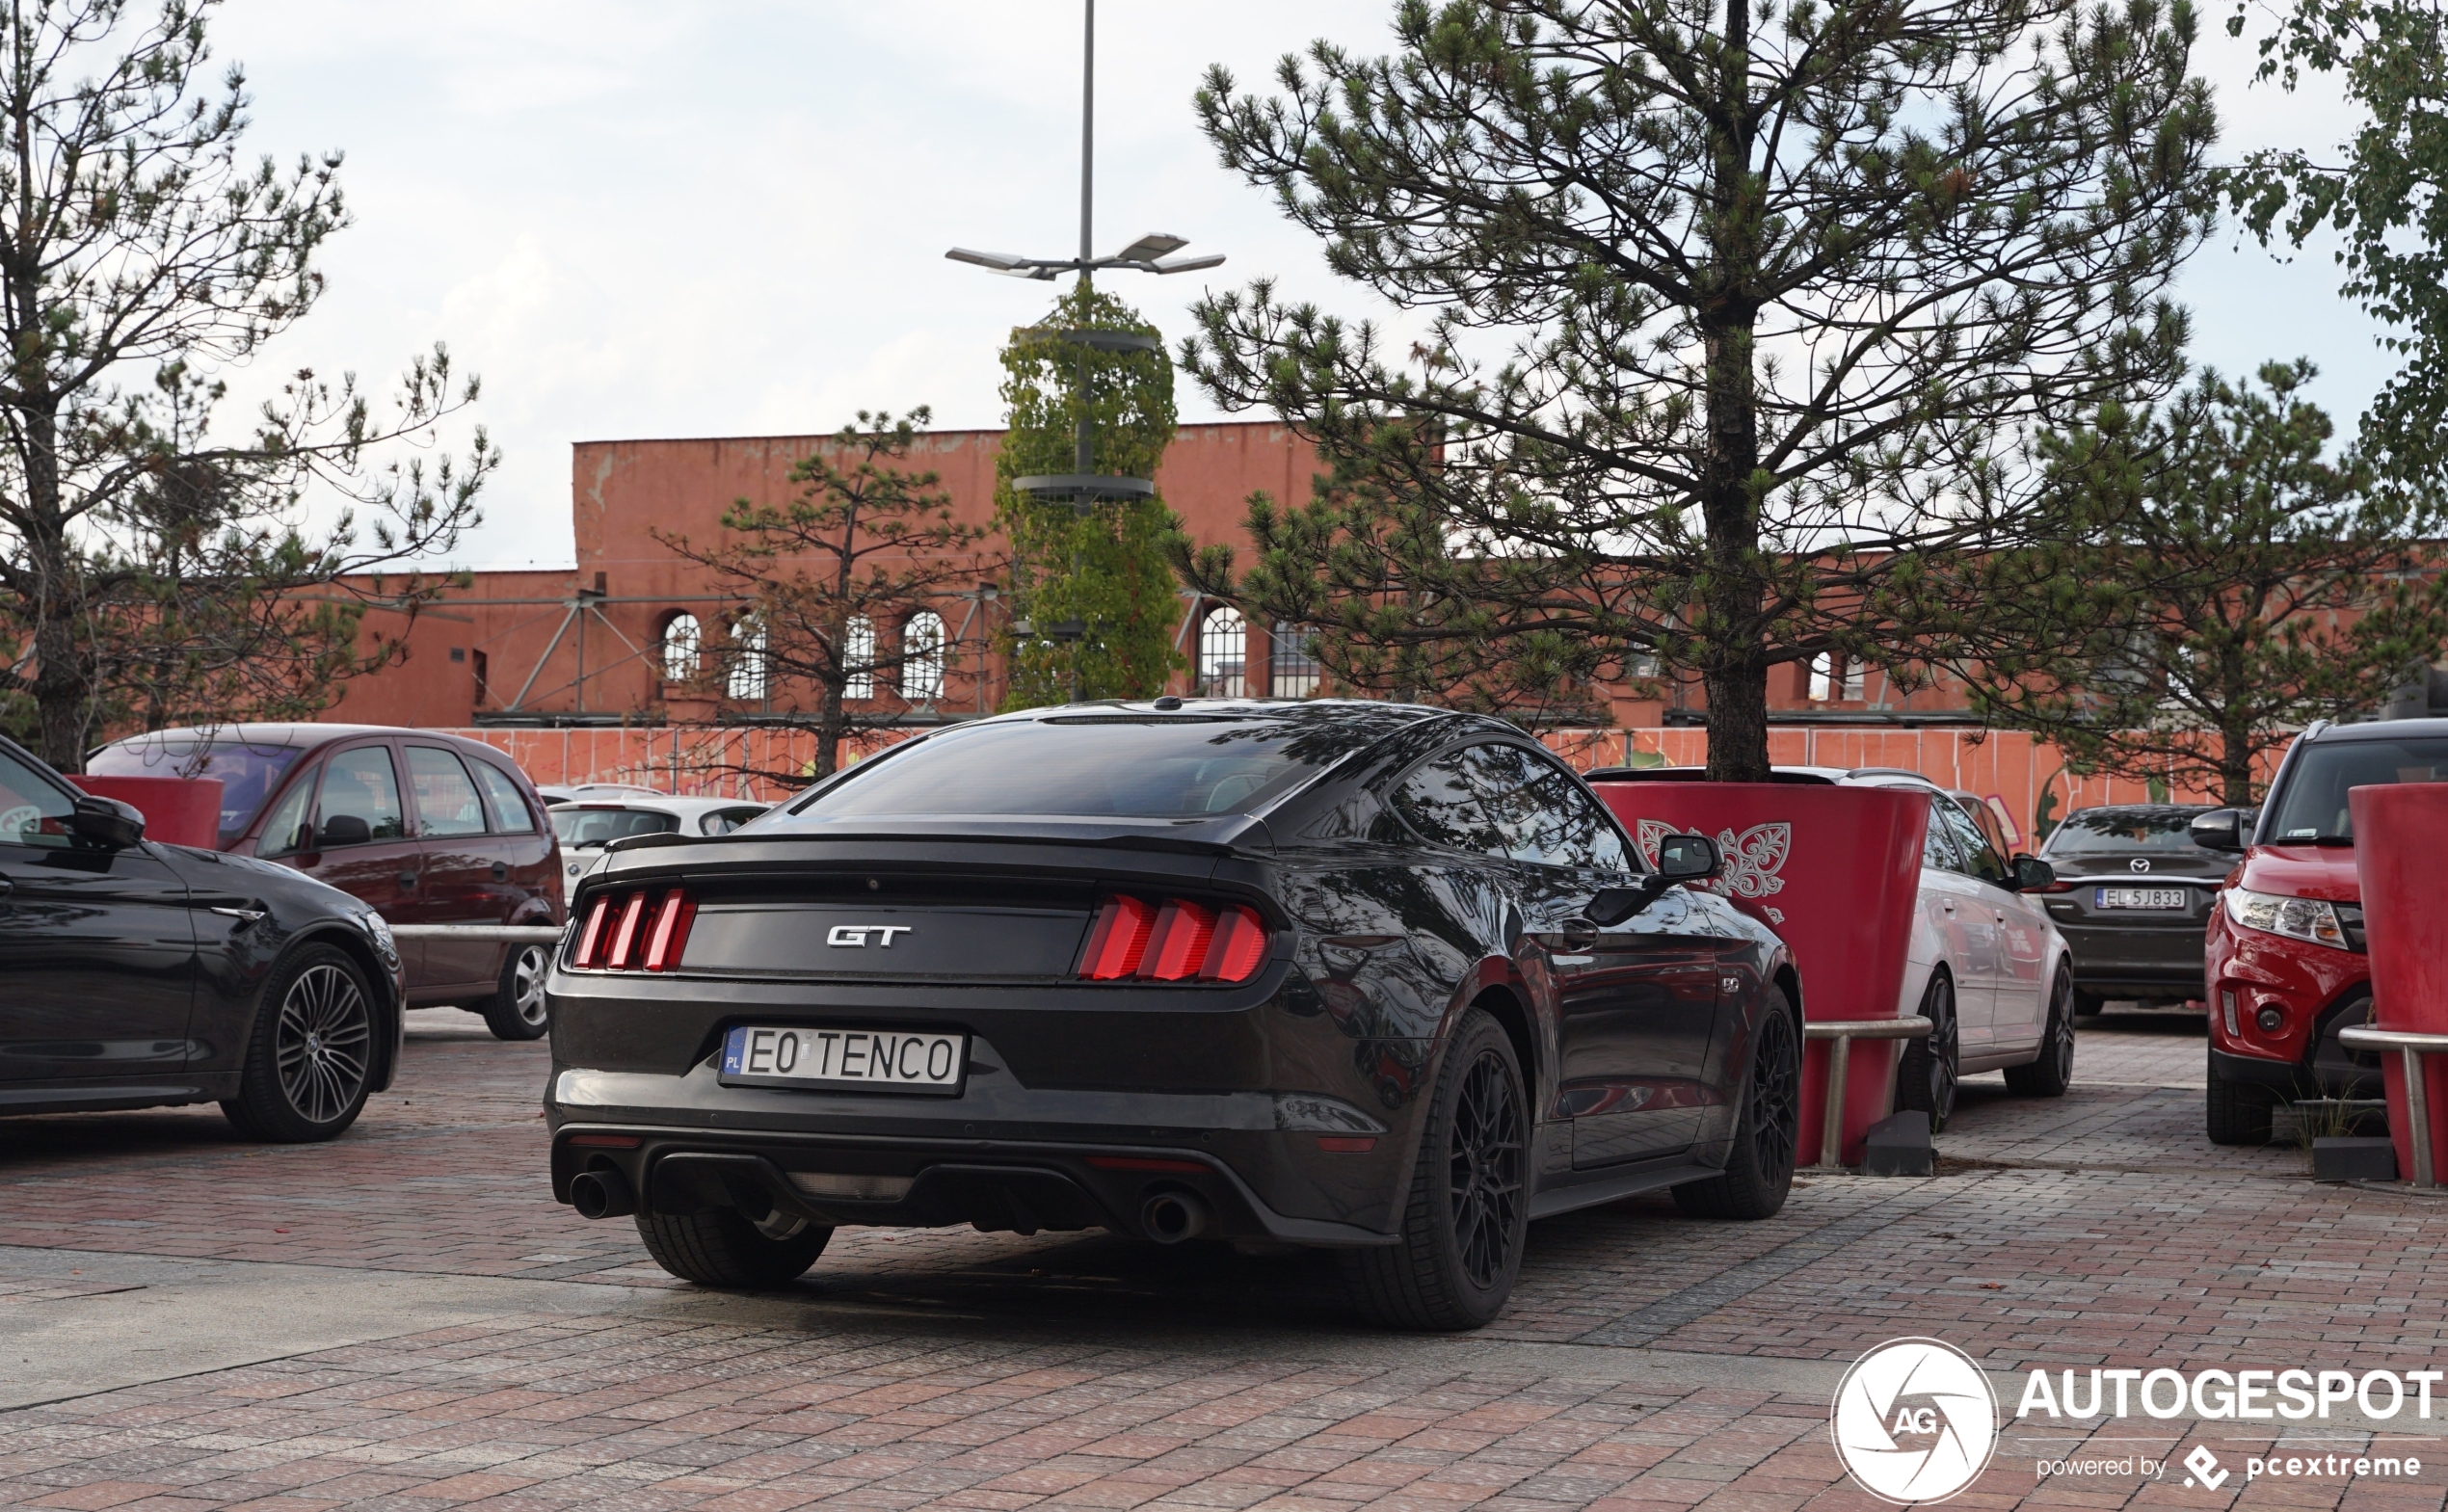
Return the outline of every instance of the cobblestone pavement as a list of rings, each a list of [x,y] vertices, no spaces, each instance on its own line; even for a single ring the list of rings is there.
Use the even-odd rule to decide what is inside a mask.
[[[542,1047],[497,1044],[462,1014],[415,1015],[407,1074],[344,1141],[306,1150],[244,1145],[208,1109],[0,1121],[0,1504],[69,1507],[1875,1507],[1845,1476],[1826,1435],[1831,1387],[1861,1350],[1903,1334],[1940,1337],[1994,1371],[2009,1411],[2030,1366],[2426,1368],[2441,1344],[2448,1201],[2310,1184],[2299,1147],[2220,1151],[2201,1138],[2199,1018],[2113,1013],[2083,1032],[2075,1091],[2056,1101],[2012,1099],[1996,1076],[1969,1079],[1935,1179],[1804,1176],[1780,1217],[1749,1226],[1683,1220],[1666,1202],[1635,1202],[1536,1225],[1513,1307],[1470,1339],[1386,1339],[1353,1323],[1328,1256],[1243,1257],[1217,1245],[1163,1250],[1090,1235],[843,1230],[811,1278],[784,1296],[726,1299],[679,1286],[650,1264],[626,1224],[587,1225],[551,1202],[543,1179]],[[2089,1441],[2015,1429],[1963,1505],[2443,1505],[2448,1455],[2409,1478],[2245,1480],[2241,1424],[2113,1419]],[[2288,1439],[2288,1453],[2387,1452],[2390,1437],[2439,1425],[2356,1422]],[[2235,1472],[2218,1490],[2185,1484],[2181,1457],[2199,1443]],[[2038,1478],[2036,1463],[2075,1457],[2174,1467]]]

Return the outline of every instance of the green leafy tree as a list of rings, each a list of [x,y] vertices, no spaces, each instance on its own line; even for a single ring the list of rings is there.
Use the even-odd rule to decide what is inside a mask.
[[[2257,386],[2209,373],[2163,406],[2104,406],[2093,425],[2042,437],[2038,450],[2069,517],[2090,521],[2077,544],[2049,555],[2049,570],[2099,586],[2081,601],[2096,617],[2080,640],[2029,639],[2067,647],[2062,654],[1962,669],[1975,683],[1975,703],[1995,722],[2040,731],[2085,767],[2150,782],[2209,787],[2230,805],[2257,802],[2260,764],[2312,719],[2366,711],[2382,703],[2448,639],[2448,582],[2426,573],[2417,538],[2438,523],[2428,508],[2379,483],[2359,453],[2328,459],[2332,420],[2302,395],[2314,370],[2303,361],[2263,366]],[[2048,599],[2011,593],[2000,596],[2001,613],[2024,613]]]
[[[789,477],[802,491],[781,508],[739,498],[721,521],[726,536],[709,544],[656,530],[653,538],[679,558],[704,566],[744,600],[718,646],[708,685],[770,702],[817,736],[813,771],[748,774],[788,783],[837,771],[842,739],[854,733],[903,724],[909,707],[940,693],[955,650],[941,640],[914,643],[905,627],[912,617],[952,592],[991,579],[998,569],[982,550],[991,531],[957,520],[939,473],[907,465],[932,415],[923,406],[901,417],[863,411],[830,444],[796,464]],[[912,697],[914,664],[930,691]],[[798,698],[810,690],[816,707],[802,710]]]
[[[1007,432],[997,464],[996,521],[1011,545],[1010,585],[1014,627],[1004,634],[1009,681],[1003,707],[1025,708],[1083,699],[1146,698],[1162,692],[1171,676],[1187,664],[1175,644],[1184,609],[1162,542],[1179,524],[1159,497],[1101,503],[1085,513],[1019,493],[1015,478],[1076,473],[1078,431],[1083,415],[1091,425],[1095,472],[1151,479],[1177,428],[1172,365],[1163,351],[1104,351],[1062,338],[1055,332],[1099,331],[1158,335],[1136,311],[1083,280],[1058,300],[1040,327],[1018,329],[1002,354]]]
[[[394,658],[396,638],[359,648],[362,610],[374,600],[412,610],[440,589],[433,579],[369,576],[448,547],[478,518],[473,499],[498,459],[480,429],[464,460],[397,460],[387,442],[433,442],[438,426],[478,396],[475,380],[456,383],[442,348],[412,364],[389,412],[378,414],[354,383],[299,371],[233,436],[213,432],[225,366],[249,360],[310,311],[324,285],[313,260],[327,238],[347,225],[333,154],[282,168],[239,157],[248,99],[239,70],[211,79],[204,29],[213,0],[168,0],[143,16],[123,0],[0,0],[0,697],[30,715],[39,751],[57,767],[81,770],[84,750],[110,726],[306,714],[333,702],[336,681]],[[330,525],[310,529],[305,511],[312,497],[341,506]]]
[[[1334,272],[1431,321],[1406,354],[1367,325],[1281,300],[1266,281],[1203,301],[1184,366],[1227,409],[1268,408],[1312,439],[1354,488],[1295,510],[1253,510],[1264,572],[1244,581],[1220,546],[1187,562],[1193,586],[1361,643],[1349,656],[1417,661],[1424,684],[1456,685],[1527,658],[1584,681],[1636,676],[1650,665],[1696,676],[1706,693],[1712,776],[1753,780],[1767,773],[1766,697],[1770,669],[1827,651],[1908,672],[1931,637],[1977,638],[1986,621],[1913,579],[1935,562],[2048,538],[2017,450],[2034,423],[2180,382],[2186,323],[2165,287],[2215,208],[2203,159],[2216,130],[2207,87],[2187,73],[2195,22],[2187,4],[2090,7],[2072,0],[1806,0],[1697,8],[1671,0],[1401,0],[1396,57],[1362,59],[1323,42],[1281,66],[1276,98],[1239,95],[1214,68],[1196,104],[1221,158],[1323,240]]]
[[[2400,366],[2363,417],[2362,445],[2372,459],[2408,484],[2435,478],[2448,455],[2448,13],[2433,0],[2295,0],[2273,34],[2260,39],[2258,79],[2295,91],[2308,72],[2330,76],[2364,118],[2352,138],[2326,154],[2300,147],[2255,151],[2228,174],[2228,195],[2264,246],[2281,238],[2298,249],[2326,229],[2340,237],[2341,291],[2391,329],[2381,343],[2399,357]],[[2231,36],[2243,36],[2251,17],[2241,0],[2226,25]]]

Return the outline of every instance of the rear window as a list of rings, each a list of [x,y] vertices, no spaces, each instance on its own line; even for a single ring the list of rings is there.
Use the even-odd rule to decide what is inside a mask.
[[[1342,756],[1386,733],[1370,722],[1087,715],[980,725],[950,730],[889,754],[790,809],[788,818],[802,822],[859,817],[1000,817],[1038,816],[1174,819],[1246,813],[1293,788]]]
[[[223,783],[218,831],[224,845],[242,836],[301,752],[291,747],[227,738],[146,735],[106,747],[90,757],[86,769],[94,775],[117,777],[217,778]]]
[[[2045,852],[2053,856],[2113,856],[2171,854],[2207,855],[2193,844],[2189,831],[2190,820],[2208,809],[2204,807],[2177,809],[2104,809],[2085,810],[2069,815],[2050,836]]]
[[[549,809],[549,819],[563,848],[599,847],[614,839],[640,835],[673,833],[679,829],[679,820],[671,814],[645,809],[563,806]]]

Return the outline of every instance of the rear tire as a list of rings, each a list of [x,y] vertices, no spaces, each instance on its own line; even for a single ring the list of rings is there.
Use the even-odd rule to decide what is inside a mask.
[[[2279,1097],[2275,1090],[2261,1085],[2223,1078],[2216,1052],[2209,1054],[2205,1095],[2207,1135],[2214,1144],[2225,1146],[2259,1146],[2268,1144],[2273,1137],[2274,1110]]]
[[[2106,999],[2097,994],[2076,990],[2073,996],[2073,1013],[2078,1022],[2085,1019],[2096,1020],[2104,1011]]]
[[[334,945],[308,944],[280,965],[269,978],[249,1032],[238,1097],[220,1105],[237,1131],[253,1139],[283,1143],[316,1142],[334,1138],[354,1124],[367,1097],[374,1038],[373,995],[356,960]]]
[[[2004,1076],[2009,1090],[2017,1095],[2051,1098],[2062,1096],[2070,1085],[2075,1048],[2074,1008],[2070,974],[2062,966],[2052,988],[2039,1056],[2028,1065],[2006,1067]]]
[[[1918,1011],[1932,1021],[1931,1033],[1908,1041],[1899,1063],[1896,1106],[1901,1110],[1921,1110],[1929,1115],[1931,1134],[1943,1131],[1955,1106],[1959,1074],[1959,1027],[1952,980],[1941,971],[1933,973]]]
[[[539,944],[514,945],[505,958],[496,994],[480,1009],[492,1033],[502,1041],[532,1041],[545,1036],[549,1027],[544,986],[549,964],[548,947]]]
[[[1490,1015],[1475,1007],[1463,1015],[1435,1082],[1402,1219],[1401,1240],[1394,1246],[1342,1252],[1346,1283],[1353,1304],[1373,1322],[1393,1329],[1448,1331],[1477,1329],[1500,1314],[1517,1279],[1527,1231],[1529,1112],[1518,1057],[1509,1038]]]
[[[733,1208],[722,1207],[690,1214],[637,1214],[635,1221],[641,1237],[654,1260],[673,1276],[708,1287],[737,1290],[767,1289],[785,1286],[811,1269],[825,1248],[834,1230],[773,1213],[760,1226]]]
[[[1756,1221],[1776,1215],[1788,1198],[1797,1154],[1801,1072],[1800,1041],[1784,992],[1771,987],[1765,996],[1755,1048],[1727,1165],[1719,1176],[1673,1186],[1671,1193],[1681,1212],[1693,1217]]]

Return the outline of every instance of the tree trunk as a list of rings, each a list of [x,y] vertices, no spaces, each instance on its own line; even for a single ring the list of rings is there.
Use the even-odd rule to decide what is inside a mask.
[[[818,722],[814,778],[819,780],[833,774],[838,766],[838,748],[844,732],[842,687],[839,683],[828,680],[823,684]]]
[[[2252,754],[2249,726],[2239,726],[2222,729],[2220,769],[2222,788],[2222,803],[2231,807],[2250,807],[2254,802],[2253,788]]]
[[[1705,616],[1702,677],[1708,701],[1708,778],[1719,782],[1764,782],[1769,778],[1766,709],[1768,666],[1763,617],[1767,587],[1760,567],[1757,403],[1754,354],[1760,197],[1749,168],[1748,35],[1750,0],[1725,0],[1725,42],[1712,127],[1717,138],[1710,172],[1711,261],[1699,313],[1706,369],[1706,436],[1698,490],[1707,537],[1707,569],[1700,595]]]
[[[26,543],[37,586],[31,597],[33,643],[37,663],[32,688],[42,758],[62,773],[82,773],[85,748],[92,733],[96,690],[87,649],[76,631],[84,607],[79,601],[83,580],[61,506],[53,416],[29,407],[21,412],[25,446],[25,509],[33,524]]]

